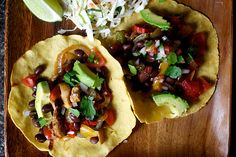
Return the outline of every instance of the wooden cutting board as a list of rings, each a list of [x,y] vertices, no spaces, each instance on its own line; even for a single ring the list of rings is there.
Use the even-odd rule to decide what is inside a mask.
[[[204,156],[213,157],[228,157],[230,134],[231,105],[232,73],[232,0],[178,0],[178,2],[186,4],[208,16],[213,23],[217,31],[219,39],[220,61],[220,67],[218,84],[217,89],[213,97],[206,107],[191,116],[174,120],[165,120],[156,124],[148,125],[138,124],[129,138],[127,143],[122,143],[109,154],[110,157],[128,156],[143,157],[170,157],[174,156],[179,157],[185,156],[196,157]],[[13,64],[22,54],[38,41],[43,40],[56,34],[58,29],[62,27],[68,27],[72,26],[70,22],[54,23],[46,23],[39,20],[33,16],[24,5],[22,0],[6,0],[6,17],[5,50],[5,80],[5,123],[4,127],[5,135],[5,153],[6,157],[44,157],[49,156],[48,153],[39,151],[25,139],[22,134],[14,125],[11,120],[7,111],[7,101],[10,89],[10,84],[9,80]]]

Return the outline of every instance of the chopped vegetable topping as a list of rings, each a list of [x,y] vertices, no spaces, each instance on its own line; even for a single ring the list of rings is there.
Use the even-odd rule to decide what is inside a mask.
[[[77,117],[77,119],[80,115],[80,112],[76,109],[71,108],[69,109],[70,113],[71,113]]]
[[[137,70],[136,67],[130,64],[128,64],[129,69],[132,74],[135,75],[137,74]]]
[[[111,34],[111,30],[110,29],[115,27],[119,25],[123,17],[129,16],[134,12],[139,12],[144,9],[144,7],[148,4],[148,0],[108,0],[96,1],[96,3],[95,3],[91,0],[70,0],[68,1],[62,1],[64,4],[64,17],[71,20],[76,26],[76,28],[78,28],[82,30],[86,30],[87,35],[91,41],[92,39],[93,41],[93,32],[95,35],[99,34],[103,37],[107,37]],[[59,30],[62,34],[68,30]]]
[[[47,123],[46,119],[42,117],[41,116],[38,120],[38,121],[40,125],[40,127],[44,127]]]
[[[182,72],[180,68],[176,66],[171,66],[166,70],[165,75],[169,76],[174,79],[175,79],[181,76]]]
[[[162,16],[159,16],[154,13],[148,9],[143,9],[145,10],[140,11],[141,16],[144,20],[146,22],[150,24],[158,27],[162,29],[163,30],[168,30],[170,26],[170,23],[164,19],[163,18]]]
[[[167,60],[169,64],[173,64],[177,63],[178,59],[177,61],[177,57],[176,53],[172,52],[167,56]]]
[[[96,111],[93,105],[94,105],[93,103],[93,99],[95,98],[91,97],[84,96],[81,101],[80,107],[81,109],[82,114],[91,120],[93,120],[95,115],[96,115]]]

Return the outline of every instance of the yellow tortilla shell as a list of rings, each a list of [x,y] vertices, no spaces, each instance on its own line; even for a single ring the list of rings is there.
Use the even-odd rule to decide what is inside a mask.
[[[91,42],[86,38],[78,35],[64,36],[58,35],[40,42],[36,44],[20,58],[17,61],[14,65],[11,76],[11,91],[9,96],[8,109],[10,116],[14,123],[22,132],[27,139],[37,148],[42,151],[48,151],[52,156],[61,157],[90,157],[97,156],[95,157],[105,156],[116,146],[129,136],[136,123],[136,119],[132,112],[131,107],[132,102],[127,93],[127,90],[123,81],[123,73],[120,65],[107,51],[98,40]],[[36,67],[41,64],[46,64],[47,68],[42,74],[43,77],[51,78],[53,74],[54,64],[59,53],[65,49],[73,45],[76,45],[81,44],[91,48],[96,47],[106,59],[106,66],[110,74],[108,84],[113,94],[112,105],[116,112],[116,120],[114,124],[106,129],[106,134],[107,138],[103,144],[91,144],[88,139],[81,138],[77,137],[66,140],[60,139],[55,140],[52,151],[48,149],[49,142],[41,143],[37,142],[34,137],[38,132],[38,128],[34,127],[29,117],[24,115],[24,112],[28,110],[28,102],[33,99],[32,94],[32,90],[21,83],[21,79],[33,73]]]
[[[206,104],[214,93],[216,87],[219,64],[218,40],[216,32],[212,24],[208,18],[204,15],[199,12],[194,10],[187,6],[178,3],[172,0],[165,0],[163,3],[158,0],[151,0],[147,7],[154,12],[159,13],[168,13],[171,15],[179,14],[182,15],[186,15],[185,19],[184,19],[186,23],[192,24],[196,25],[196,32],[207,32],[208,36],[207,43],[208,49],[204,57],[204,62],[201,66],[198,72],[197,76],[204,76],[210,79],[214,84],[209,90],[205,92],[199,97],[199,101],[189,105],[191,106],[183,116],[187,116],[188,115],[196,112],[206,105]],[[150,97],[145,97],[142,93],[132,91],[128,83],[126,83],[128,90],[133,102],[133,109],[136,116],[140,122],[147,123],[153,123],[161,120],[165,118],[172,118],[168,109],[163,107],[158,107]],[[124,22],[113,31],[125,30],[129,30],[134,24],[142,23],[143,19],[141,18],[140,14],[133,14],[132,16],[125,18]]]

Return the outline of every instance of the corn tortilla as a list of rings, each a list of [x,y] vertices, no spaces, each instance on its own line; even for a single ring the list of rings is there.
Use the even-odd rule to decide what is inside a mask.
[[[206,16],[199,12],[194,10],[187,6],[178,3],[172,0],[165,0],[163,3],[158,0],[151,0],[147,7],[154,12],[167,14],[174,15],[178,14],[179,15],[184,15],[184,22],[195,25],[196,27],[195,32],[206,32],[208,36],[207,41],[207,45],[208,49],[204,56],[204,63],[200,67],[197,75],[209,78],[213,82],[213,86],[208,90],[201,95],[200,94],[199,101],[194,103],[190,104],[190,108],[182,116],[186,116],[196,112],[206,105],[209,100],[212,96],[215,90],[217,82],[217,77],[219,66],[219,61],[218,40],[216,31],[213,26],[210,20]],[[127,83],[128,90],[133,102],[133,109],[136,116],[140,122],[150,124],[148,123],[153,123],[161,120],[165,118],[170,118],[170,112],[167,108],[163,107],[157,107],[153,100],[149,97],[144,96],[142,92],[135,92],[131,90],[131,86]],[[129,17],[125,18],[123,23],[117,27],[114,31],[129,30],[135,24],[142,23],[144,22],[140,15],[136,13]],[[114,36],[109,39],[114,41]],[[104,44],[107,45],[107,43]]]
[[[136,123],[136,119],[132,112],[131,107],[132,102],[127,93],[127,90],[123,81],[123,73],[120,65],[108,52],[101,44],[98,40],[91,42],[86,38],[78,35],[64,36],[58,35],[40,42],[36,44],[20,58],[17,61],[14,65],[11,76],[11,90],[8,103],[8,109],[10,116],[14,123],[31,143],[41,151],[49,151],[50,155],[58,157],[78,157],[76,156],[90,157],[97,156],[95,157],[105,156],[116,146],[128,137],[131,133]],[[89,48],[95,47],[100,51],[107,61],[105,65],[109,72],[109,77],[108,84],[113,96],[112,105],[116,112],[116,120],[114,124],[106,129],[106,141],[102,144],[91,144],[88,139],[76,137],[65,140],[63,139],[56,139],[54,142],[52,151],[48,149],[49,142],[41,143],[37,142],[34,137],[38,132],[38,128],[34,127],[29,116],[25,116],[24,112],[28,110],[28,102],[33,99],[32,94],[32,90],[21,83],[21,79],[33,73],[35,69],[38,65],[45,64],[47,65],[45,70],[42,74],[42,77],[51,78],[53,75],[54,67],[58,54],[67,48],[73,45],[78,45],[78,44],[87,46]]]

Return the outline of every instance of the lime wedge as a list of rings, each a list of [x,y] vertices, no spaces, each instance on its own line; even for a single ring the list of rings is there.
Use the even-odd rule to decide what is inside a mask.
[[[44,21],[51,22],[62,21],[63,13],[63,8],[62,8],[57,0],[23,0],[25,4],[34,15],[40,19]]]

